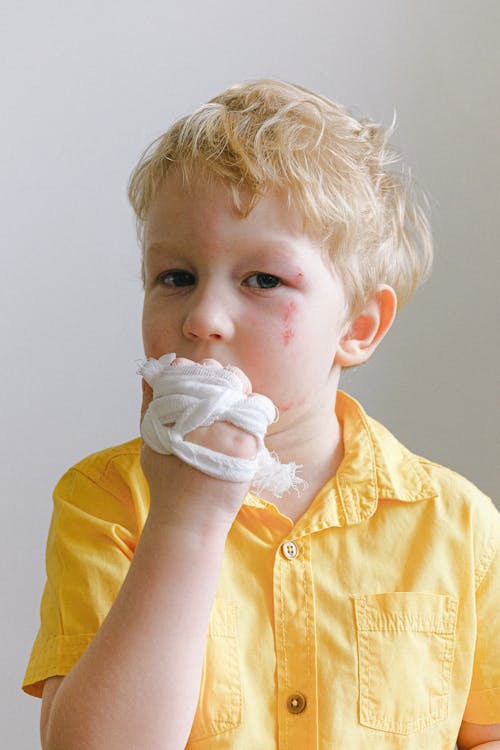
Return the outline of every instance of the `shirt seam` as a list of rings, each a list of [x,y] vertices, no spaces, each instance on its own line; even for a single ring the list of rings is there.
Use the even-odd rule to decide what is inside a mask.
[[[498,546],[494,535],[489,540],[485,550],[480,556],[475,571],[475,579],[476,583],[475,592],[477,593],[489,570],[493,562]]]
[[[115,457],[112,457],[106,464],[102,471],[97,478],[92,476],[76,466],[70,470],[82,476],[94,485],[112,497],[119,502],[123,502],[123,497],[118,494],[103,486],[103,480],[106,476],[110,465],[113,461]],[[136,455],[134,454],[127,454],[123,453],[122,456],[127,455]]]
[[[98,474],[97,480],[88,473],[84,468],[86,463],[101,454],[99,452],[91,455],[79,462],[70,469],[78,472],[95,483],[103,478],[109,469],[109,466],[117,459],[125,457],[131,457],[136,458],[140,456],[140,447],[138,451],[118,446],[103,452],[109,452],[111,455],[107,459],[102,469]],[[129,445],[131,443],[142,439],[138,438],[135,438],[124,445]]]

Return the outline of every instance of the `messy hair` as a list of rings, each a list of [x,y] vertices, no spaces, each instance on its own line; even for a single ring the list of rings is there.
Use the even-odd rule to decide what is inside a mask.
[[[350,309],[355,311],[382,283],[392,286],[397,294],[399,307],[406,304],[417,287],[428,276],[432,263],[432,241],[425,209],[428,203],[401,162],[399,152],[387,142],[394,130],[395,122],[386,128],[367,119],[357,119],[348,109],[302,87],[275,80],[258,80],[233,86],[192,113],[178,120],[144,152],[130,179],[128,196],[137,218],[138,237],[142,243],[144,225],[150,205],[169,170],[176,164],[186,181],[202,172],[209,178],[222,179],[230,188],[236,209],[245,217],[262,196],[275,189],[283,191],[290,205],[298,209],[303,219],[304,228],[320,240],[345,286]]]

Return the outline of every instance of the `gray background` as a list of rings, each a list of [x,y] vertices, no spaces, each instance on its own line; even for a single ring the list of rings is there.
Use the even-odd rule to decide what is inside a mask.
[[[44,579],[44,548],[51,510],[51,491],[60,474],[83,455],[136,436],[140,393],[135,361],[141,358],[139,258],[132,214],[124,195],[128,177],[143,148],[177,118],[237,80],[275,76],[303,84],[387,124],[397,110],[399,125],[394,138],[430,197],[437,255],[433,276],[400,317],[372,361],[344,378],[343,387],[362,400],[368,412],[388,425],[411,449],[460,471],[494,497],[497,489],[498,423],[498,252],[499,170],[500,3],[495,0],[339,0],[224,2],[98,1],[4,1],[0,26],[1,148],[1,316],[3,332],[1,371],[3,484],[1,725],[3,745],[20,750],[37,748],[39,702],[22,694],[19,687],[38,625],[38,606]]]

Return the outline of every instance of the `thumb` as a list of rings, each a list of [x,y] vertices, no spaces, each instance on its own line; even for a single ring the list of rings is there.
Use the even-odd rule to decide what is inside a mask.
[[[142,421],[150,404],[153,399],[153,390],[149,384],[142,378],[142,397],[141,414],[140,421],[142,424]]]

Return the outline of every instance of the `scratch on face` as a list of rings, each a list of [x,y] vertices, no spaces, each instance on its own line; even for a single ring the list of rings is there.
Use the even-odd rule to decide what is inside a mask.
[[[295,332],[291,322],[294,314],[297,308],[297,304],[294,300],[290,300],[292,301],[287,302],[283,311],[282,317],[284,324],[282,331],[282,339],[286,347],[290,343],[295,336]]]

